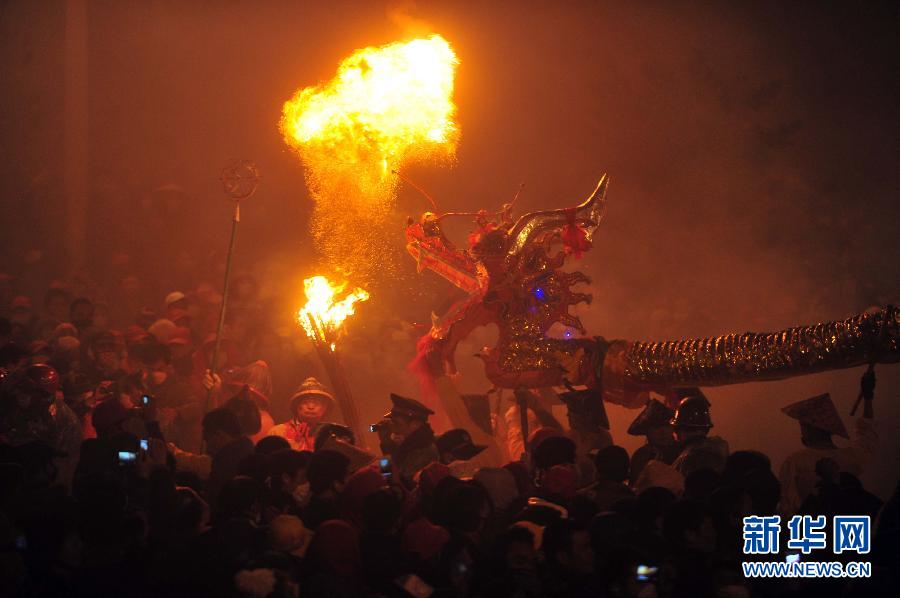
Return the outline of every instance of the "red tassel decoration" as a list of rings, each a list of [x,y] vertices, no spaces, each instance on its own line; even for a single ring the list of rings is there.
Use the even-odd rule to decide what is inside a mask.
[[[587,234],[583,227],[578,224],[575,220],[575,208],[566,209],[566,215],[568,222],[561,234],[562,241],[567,254],[579,259],[582,257],[583,253],[592,247],[592,243],[587,238]]]

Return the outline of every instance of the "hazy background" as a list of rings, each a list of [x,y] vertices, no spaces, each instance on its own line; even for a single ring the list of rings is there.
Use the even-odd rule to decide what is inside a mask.
[[[283,335],[298,335],[289,322],[303,277],[316,273],[306,220],[311,208],[299,160],[283,144],[277,126],[282,104],[297,88],[331,78],[338,61],[356,48],[403,39],[424,27],[449,39],[460,59],[456,98],[462,137],[455,169],[415,168],[409,173],[448,209],[497,207],[525,181],[520,210],[571,205],[587,195],[603,172],[610,172],[609,209],[591,251],[578,267],[594,278],[594,304],[581,315],[590,332],[610,338],[663,339],[751,330],[760,331],[848,316],[875,304],[900,301],[899,216],[900,97],[897,3],[870,3],[528,2],[432,2],[94,1],[86,3],[86,70],[72,75],[86,85],[87,274],[98,280],[115,275],[115,256],[129,253],[153,293],[165,293],[175,266],[206,264],[209,280],[218,286],[231,213],[216,177],[229,158],[253,158],[264,176],[258,192],[244,209],[235,267],[255,274],[268,294],[276,296]],[[66,1],[18,1],[0,3],[0,136],[0,188],[4,211],[0,232],[0,268],[35,288],[71,273],[64,175]],[[857,393],[860,369],[784,381],[709,390],[716,428],[736,448],[761,448],[775,463],[800,446],[798,426],[778,410],[790,402],[829,391],[845,417]],[[416,391],[401,366],[412,354],[411,340],[398,332],[393,354],[347,357],[365,417],[374,417],[387,406],[387,390]],[[880,366],[876,394],[883,453],[864,481],[884,497],[899,478],[900,366]],[[357,316],[362,327],[390,320],[426,321],[450,287],[429,277],[422,293],[397,293]],[[477,338],[459,350],[464,391],[486,390],[488,384],[470,355],[483,339]],[[623,431],[635,413],[610,407],[614,438],[631,450],[638,442]],[[419,196],[404,190],[398,204],[397,243],[401,243],[404,216],[426,208]],[[178,184],[188,199],[167,203],[154,188]]]

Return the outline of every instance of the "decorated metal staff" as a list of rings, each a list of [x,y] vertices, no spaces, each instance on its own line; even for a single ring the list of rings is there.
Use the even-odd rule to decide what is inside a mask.
[[[298,315],[299,322],[314,345],[333,387],[335,397],[346,425],[353,430],[359,447],[365,449],[367,444],[360,423],[360,419],[337,348],[337,343],[342,332],[342,325],[346,318],[354,313],[354,304],[368,299],[369,295],[365,290],[358,288],[347,294],[343,299],[335,300],[335,296],[343,292],[347,284],[333,286],[324,276],[315,276],[304,281],[307,302]]]
[[[224,168],[220,177],[225,193],[234,203],[234,208],[229,246],[227,254],[222,296],[222,300],[217,327],[214,347],[210,367],[211,374],[214,379],[219,365],[219,354],[225,319],[229,290],[230,276],[237,231],[240,220],[240,204],[241,200],[247,199],[255,193],[260,179],[259,172],[254,162],[247,160],[235,160]],[[213,389],[207,393],[207,412],[211,407]]]

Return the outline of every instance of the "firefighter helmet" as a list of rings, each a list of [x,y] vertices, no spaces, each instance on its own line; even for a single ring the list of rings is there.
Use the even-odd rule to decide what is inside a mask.
[[[709,429],[713,426],[709,412],[710,402],[701,394],[696,395],[683,398],[678,405],[671,423],[675,428],[690,429]]]

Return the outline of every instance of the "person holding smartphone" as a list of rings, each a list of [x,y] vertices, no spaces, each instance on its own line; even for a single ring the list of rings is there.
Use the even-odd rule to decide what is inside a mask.
[[[383,417],[389,424],[390,435],[380,434],[382,451],[391,457],[393,465],[393,477],[410,489],[413,484],[413,476],[420,470],[432,462],[441,460],[433,431],[427,418],[435,413],[418,401],[391,393],[392,409]]]

